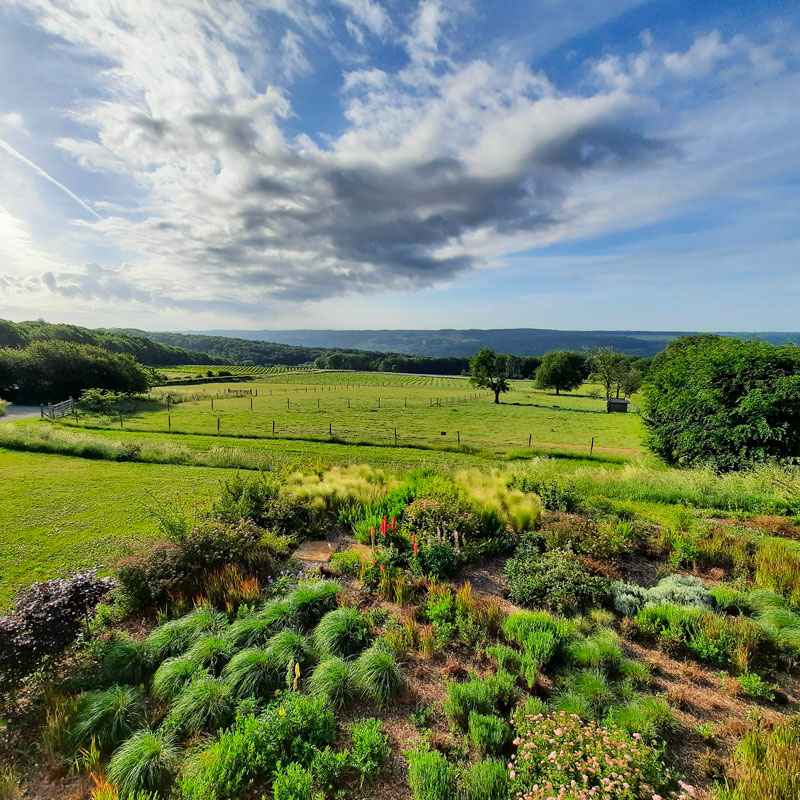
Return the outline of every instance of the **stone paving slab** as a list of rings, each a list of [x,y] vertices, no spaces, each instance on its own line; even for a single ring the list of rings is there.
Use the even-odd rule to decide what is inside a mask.
[[[347,548],[347,552],[354,552],[359,554],[363,560],[371,557],[373,553],[371,547],[367,545],[359,543],[356,543]]]
[[[325,541],[306,541],[301,544],[296,551],[292,554],[294,558],[307,561],[324,562],[329,561],[336,548],[336,544]]]

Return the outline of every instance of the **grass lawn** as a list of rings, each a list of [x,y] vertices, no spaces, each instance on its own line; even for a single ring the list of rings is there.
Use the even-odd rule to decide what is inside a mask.
[[[178,498],[183,502],[195,502],[216,494],[219,482],[228,473],[219,469],[95,461],[64,456],[14,452],[0,449],[0,484],[3,488],[0,509],[0,608],[7,603],[16,585],[59,576],[73,570],[109,564],[138,546],[155,532],[155,523],[146,508],[158,500]]]
[[[465,445],[490,455],[502,456],[532,444],[546,448],[568,447],[588,451],[593,438],[595,451],[628,455],[640,454],[643,428],[638,414],[606,414],[605,401],[580,392],[557,395],[533,389],[532,382],[516,381],[499,406],[485,393],[478,394],[465,379],[362,373],[310,373],[300,376],[287,373],[245,384],[208,384],[155,390],[153,402],[138,405],[135,412],[125,414],[123,424],[130,431],[171,432],[262,438],[274,436],[282,438],[333,437],[343,442],[394,443],[427,447]],[[76,424],[65,419],[64,423],[119,429],[119,417],[84,413]],[[168,394],[183,401],[171,404],[169,419],[164,401]],[[244,389],[254,393],[243,397],[228,392]]]

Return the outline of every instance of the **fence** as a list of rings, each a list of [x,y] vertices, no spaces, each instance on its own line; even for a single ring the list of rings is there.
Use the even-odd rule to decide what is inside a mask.
[[[42,419],[46,418],[53,419],[60,418],[75,412],[75,402],[71,396],[68,400],[54,404],[40,405],[40,414]]]

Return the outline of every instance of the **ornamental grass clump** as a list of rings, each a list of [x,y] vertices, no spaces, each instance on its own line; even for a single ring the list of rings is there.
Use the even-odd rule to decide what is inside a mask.
[[[222,674],[222,679],[230,686],[236,698],[256,697],[263,697],[271,694],[284,683],[286,669],[276,665],[275,657],[265,649],[257,648],[248,648],[237,653],[225,667]]]
[[[593,723],[586,724],[576,715],[561,713],[516,716],[517,736],[513,743],[518,749],[509,762],[509,776],[515,795],[523,800],[589,800],[596,797],[605,800],[652,800],[659,797],[665,800],[688,800],[696,795],[694,788],[679,781],[663,763],[661,750],[646,743],[640,733],[629,734],[614,726],[603,727]]]
[[[101,665],[101,675],[106,684],[126,684],[135,685],[143,682],[151,672],[153,665],[150,649],[145,641],[133,639],[126,634],[108,646]]]
[[[185,657],[174,657],[166,660],[161,664],[154,674],[151,687],[151,692],[157,699],[173,699],[179,694],[187,682],[196,677],[206,673],[203,667]]]
[[[111,749],[124,739],[143,722],[143,698],[140,690],[130,686],[113,686],[107,690],[87,692],[79,697],[75,716],[70,732],[70,737],[77,748],[94,737],[102,749]]]
[[[120,800],[133,800],[133,797],[149,792],[156,793],[167,788],[174,776],[180,760],[179,752],[171,735],[143,728],[131,736],[113,753],[108,770],[108,780],[118,785]]]
[[[355,685],[364,697],[377,705],[382,706],[403,689],[405,682],[399,665],[394,654],[385,648],[374,645],[363,651],[353,665],[353,676]]]
[[[350,664],[339,657],[330,657],[320,662],[314,670],[309,680],[309,691],[314,696],[324,698],[333,709],[340,709],[353,693],[353,681]]]
[[[234,706],[233,699],[233,692],[230,686],[210,676],[194,677],[185,685],[164,722],[163,726],[166,732],[196,733],[205,728],[217,729],[229,724],[233,717]]]
[[[324,615],[337,607],[339,594],[341,590],[340,585],[332,581],[317,580],[301,583],[285,600],[292,608],[292,620],[300,629],[308,631],[315,627]]]
[[[347,659],[357,656],[366,645],[368,641],[370,627],[363,615],[356,608],[344,607],[329,612],[322,618],[313,633],[313,640],[315,647],[321,656],[333,656]]]

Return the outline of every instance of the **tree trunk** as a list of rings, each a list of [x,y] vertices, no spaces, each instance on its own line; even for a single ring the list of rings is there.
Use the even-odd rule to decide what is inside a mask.
[[[500,389],[495,389],[494,392],[495,396],[494,401],[495,404],[499,404]]]
[[[558,396],[560,392],[559,386],[556,386],[556,395]]]

